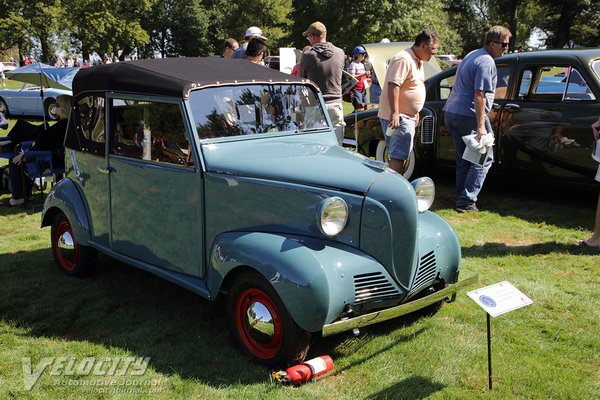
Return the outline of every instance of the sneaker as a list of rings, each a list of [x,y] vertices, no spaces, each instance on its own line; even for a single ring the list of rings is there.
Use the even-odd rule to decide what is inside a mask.
[[[474,202],[470,204],[468,204],[460,206],[455,207],[455,211],[460,212],[458,213],[473,212],[479,212],[479,210]]]
[[[24,199],[23,198],[19,199],[10,198],[9,203],[11,207],[13,206],[20,205],[24,203]]]

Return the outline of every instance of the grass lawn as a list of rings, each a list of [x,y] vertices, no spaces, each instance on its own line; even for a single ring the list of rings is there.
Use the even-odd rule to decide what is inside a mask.
[[[485,313],[462,292],[455,303],[445,305],[437,315],[417,320],[405,319],[362,329],[360,337],[345,334],[314,340],[309,357],[328,354],[335,360],[334,372],[299,388],[285,387],[270,381],[270,369],[251,363],[232,346],[228,336],[222,300],[212,303],[149,274],[100,255],[96,275],[90,279],[70,279],[56,269],[49,246],[49,228],[39,229],[40,215],[21,208],[0,208],[0,277],[0,399],[154,398],[159,399],[425,399],[600,399],[600,252],[579,248],[574,242],[591,234],[596,197],[573,198],[508,191],[491,180],[484,189],[480,204],[485,211],[477,214],[459,214],[453,211],[453,183],[439,179],[435,211],[451,223],[461,240],[464,276],[478,272],[480,281],[470,289],[508,280],[533,300],[532,305],[492,319],[494,389],[491,395],[487,389],[487,355]],[[131,357],[150,357],[147,372],[138,376],[134,368],[103,375],[64,374],[70,360],[80,368],[88,357],[113,363]],[[29,391],[25,387],[23,359],[31,361],[31,373],[40,372],[40,378]],[[47,357],[63,358],[45,369],[41,363]]]

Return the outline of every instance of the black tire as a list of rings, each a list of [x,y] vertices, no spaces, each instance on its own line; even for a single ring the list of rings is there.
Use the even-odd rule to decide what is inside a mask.
[[[94,249],[88,246],[80,245],[75,239],[70,222],[62,212],[54,217],[51,229],[51,245],[54,258],[58,268],[66,274],[70,276],[79,277],[85,277],[91,275],[93,268],[94,260],[96,253]]]
[[[9,115],[9,112],[8,107],[4,99],[2,98],[0,98],[0,113],[1,113],[6,117],[10,116]]]
[[[50,99],[45,101],[44,106],[44,113],[45,111],[47,117],[52,120],[58,120],[58,115],[56,111],[57,105],[57,104],[55,99]]]
[[[302,329],[294,322],[274,288],[263,276],[256,272],[246,272],[237,277],[232,285],[227,298],[227,310],[229,329],[235,343],[251,358],[259,363],[274,367],[292,365],[301,362],[306,356],[310,342],[310,334]],[[251,307],[256,317],[256,311],[262,312],[260,316],[253,321],[248,321],[249,311]]]

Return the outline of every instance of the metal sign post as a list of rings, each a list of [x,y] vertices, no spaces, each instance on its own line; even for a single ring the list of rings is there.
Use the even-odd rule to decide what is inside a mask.
[[[491,322],[490,317],[496,317],[514,310],[532,304],[532,300],[530,299],[507,281],[504,281],[499,283],[471,291],[466,294],[486,311],[487,329],[488,361],[488,370],[489,390],[492,391],[492,364],[491,341]]]

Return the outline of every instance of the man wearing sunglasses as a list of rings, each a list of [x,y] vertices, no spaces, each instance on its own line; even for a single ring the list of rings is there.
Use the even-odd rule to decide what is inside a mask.
[[[456,166],[456,186],[457,196],[455,210],[459,212],[479,211],[476,204],[478,194],[481,190],[487,173],[493,162],[493,152],[489,150],[482,164],[474,163],[463,159],[463,154],[466,146],[463,137],[476,132],[476,139],[480,141],[487,135],[493,135],[492,129],[488,116],[493,103],[497,80],[497,73],[494,59],[502,56],[508,47],[511,34],[507,28],[500,26],[494,26],[486,33],[483,47],[469,53],[459,65],[452,90],[443,109],[445,113],[445,124],[453,139],[455,148]]]

